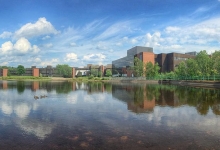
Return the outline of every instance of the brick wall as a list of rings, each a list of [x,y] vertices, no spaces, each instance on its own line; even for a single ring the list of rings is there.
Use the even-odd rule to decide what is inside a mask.
[[[8,69],[2,69],[2,75],[3,77],[7,77],[8,71]]]
[[[39,68],[32,68],[32,76],[37,77],[39,77]]]
[[[75,68],[72,68],[72,78],[75,78],[76,71]]]

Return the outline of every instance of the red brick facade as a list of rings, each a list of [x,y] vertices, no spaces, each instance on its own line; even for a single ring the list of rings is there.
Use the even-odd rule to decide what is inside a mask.
[[[8,71],[8,69],[2,69],[2,75],[3,77],[7,77]]]
[[[32,76],[37,77],[39,77],[39,68],[32,68]]]
[[[76,71],[75,68],[72,68],[72,78],[75,78]]]
[[[142,52],[135,55],[135,57],[137,57],[141,60],[143,61],[141,62],[147,63],[148,62],[152,62],[154,65],[155,61],[155,54],[151,52]]]

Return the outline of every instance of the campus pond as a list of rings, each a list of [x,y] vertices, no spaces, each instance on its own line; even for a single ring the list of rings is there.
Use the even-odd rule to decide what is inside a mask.
[[[220,89],[211,89],[160,85],[136,84],[125,83],[123,84],[100,83],[96,82],[88,83],[64,82],[43,82],[35,81],[31,82],[15,81],[0,81],[0,145],[1,149],[20,149],[24,150],[29,149],[84,149],[95,150],[99,149],[114,150],[125,150],[160,149],[220,149]]]

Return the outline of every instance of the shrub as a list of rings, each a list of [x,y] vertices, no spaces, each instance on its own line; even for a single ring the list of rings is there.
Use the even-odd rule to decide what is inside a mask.
[[[93,79],[94,77],[95,76],[91,75],[87,78],[89,79]]]

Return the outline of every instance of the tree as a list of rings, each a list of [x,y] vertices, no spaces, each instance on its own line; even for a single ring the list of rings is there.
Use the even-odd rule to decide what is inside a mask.
[[[144,70],[144,64],[139,58],[135,57],[134,60],[134,68],[133,66],[134,72],[135,72],[137,77],[143,76]]]
[[[175,73],[178,74],[176,75],[181,77],[182,76],[186,76],[187,75],[186,68],[186,63],[184,62],[180,62],[180,63],[175,71]]]
[[[91,71],[91,75],[95,76],[93,77],[98,77],[99,75],[99,73],[98,68],[96,68],[92,67],[90,73]]]
[[[154,75],[154,64],[153,66],[152,62],[148,62],[147,64],[146,62],[145,69],[145,73],[146,77],[153,77]]]
[[[112,73],[110,69],[108,69],[107,68],[106,73],[105,75],[109,77],[112,76]]]
[[[207,53],[206,50],[202,50],[204,51],[200,51],[197,55],[195,59],[196,63],[197,62],[199,70],[200,71],[202,75],[208,76],[211,75],[211,71],[213,67],[212,66],[212,62],[210,57]]]
[[[151,62],[147,62],[145,65],[145,73],[146,77],[155,77],[159,75],[159,72],[160,68],[157,62],[155,65]]]
[[[211,59],[213,66],[212,71],[211,71],[213,76],[214,75],[220,74],[220,51],[215,51],[212,55]]]
[[[56,67],[57,73],[61,75],[66,78],[67,77],[71,77],[72,73],[72,70],[70,66],[66,64],[60,65],[59,63]]]
[[[17,74],[19,75],[23,75],[25,73],[25,69],[24,66],[20,65],[18,65],[17,70]]]
[[[200,70],[199,72],[199,67],[195,59],[188,59],[186,62],[186,74],[190,76],[194,76],[201,75]]]

